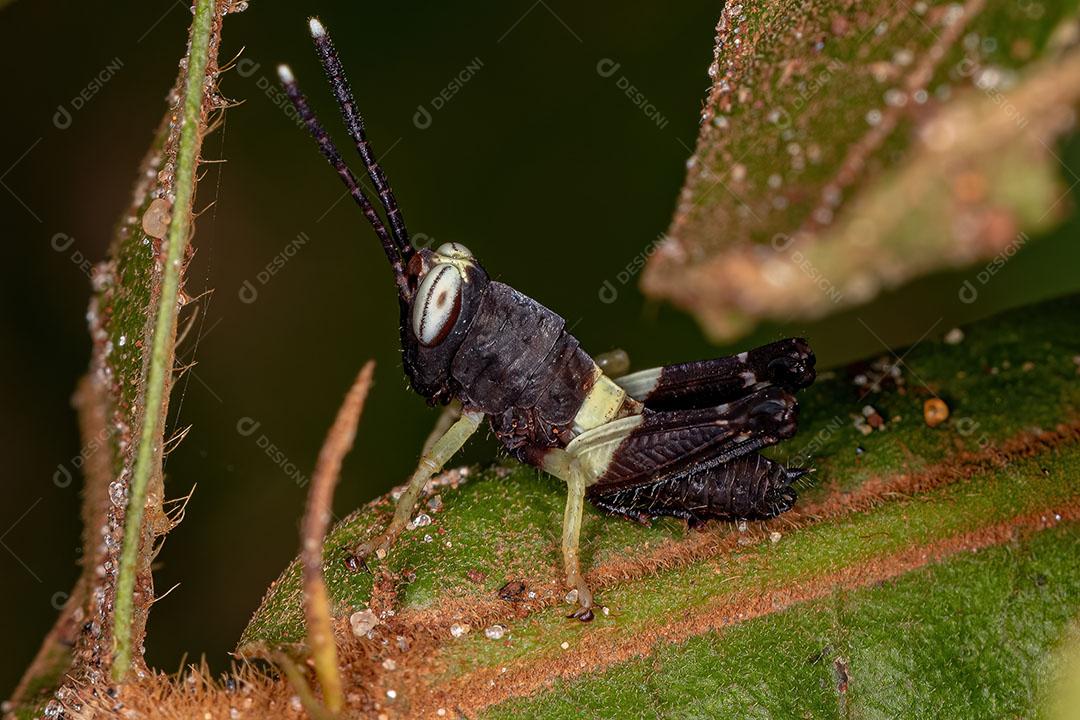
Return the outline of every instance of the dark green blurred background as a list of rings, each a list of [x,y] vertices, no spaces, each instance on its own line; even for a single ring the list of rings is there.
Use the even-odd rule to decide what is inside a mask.
[[[436,415],[406,389],[397,354],[397,304],[376,240],[341,188],[308,139],[281,108],[274,79],[275,63],[288,60],[336,137],[345,139],[306,35],[305,17],[317,12],[332,30],[413,234],[468,244],[492,273],[564,314],[585,346],[595,352],[623,346],[638,367],[717,354],[689,318],[648,301],[616,275],[666,229],[696,133],[721,2],[653,5],[506,2],[450,8],[434,3],[255,2],[247,12],[226,18],[222,61],[244,49],[240,66],[220,80],[223,94],[242,102],[206,142],[207,174],[199,189],[198,206],[214,205],[198,219],[189,294],[213,288],[181,350],[182,360],[199,360],[173,395],[170,428],[194,427],[166,464],[168,494],[181,497],[197,482],[184,524],[168,537],[155,580],[160,591],[182,584],[152,609],[147,650],[151,663],[166,670],[203,655],[219,670],[265,588],[294,555],[304,492],[295,477],[308,477],[325,430],[359,365],[370,356],[378,359],[377,381],[336,498],[340,515],[405,478]],[[5,697],[32,656],[76,577],[79,554],[79,440],[69,398],[90,352],[84,319],[90,284],[81,262],[101,260],[177,71],[191,14],[182,2],[63,4],[23,0],[1,10],[0,41],[7,83],[0,156],[6,261],[3,270],[0,436],[7,461],[0,516],[0,606],[6,648],[0,657],[0,687]],[[867,306],[821,322],[763,328],[743,345],[797,332],[811,338],[825,366],[884,350],[873,333],[892,345],[940,335],[959,322],[1080,287],[1075,220],[1024,248],[969,306],[958,301],[957,290],[978,268],[928,278]],[[266,283],[257,276],[301,234],[308,238]],[[626,76],[654,108],[651,120],[615,83]],[[468,449],[467,459],[492,458],[496,447],[486,439]],[[616,303],[602,303],[597,293],[606,279],[620,288]],[[441,108],[434,98],[464,75],[470,76]],[[1080,148],[1068,143],[1060,153],[1074,169],[1080,168]],[[616,77],[601,77],[596,66],[605,59],[621,63]],[[430,112],[430,125],[421,129],[413,120],[422,105]],[[257,288],[255,303],[240,300],[245,280]],[[236,430],[245,417],[260,424],[249,437]]]

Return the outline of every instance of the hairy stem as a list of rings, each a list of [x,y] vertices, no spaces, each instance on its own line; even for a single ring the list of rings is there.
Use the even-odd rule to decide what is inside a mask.
[[[174,210],[167,235],[165,264],[161,289],[156,311],[151,354],[146,383],[144,415],[140,431],[125,520],[122,554],[120,558],[114,615],[114,652],[112,674],[115,681],[123,680],[130,666],[132,657],[132,622],[136,569],[142,542],[142,529],[148,483],[153,473],[160,470],[162,422],[174,355],[177,302],[184,259],[190,235],[196,168],[201,148],[205,74],[208,62],[211,27],[216,0],[196,0],[188,57],[188,72],[185,84],[180,142],[176,161]]]

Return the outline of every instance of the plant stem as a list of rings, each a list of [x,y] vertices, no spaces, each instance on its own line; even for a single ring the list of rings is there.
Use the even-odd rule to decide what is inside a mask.
[[[322,570],[324,540],[331,516],[333,494],[339,478],[343,458],[352,446],[360,416],[372,381],[374,362],[369,360],[361,370],[341,407],[322,447],[316,465],[301,529],[301,558],[303,566],[304,592],[308,642],[327,709],[334,714],[340,712],[344,705],[342,688],[327,592]]]
[[[160,470],[160,452],[164,407],[174,359],[177,301],[184,258],[190,234],[191,208],[195,185],[195,174],[202,138],[204,83],[209,54],[209,43],[216,0],[196,0],[190,43],[174,184],[173,212],[168,232],[166,258],[153,332],[150,362],[147,374],[143,415],[125,519],[123,546],[119,564],[113,624],[114,651],[112,673],[114,681],[122,681],[130,667],[132,656],[132,619],[136,573],[142,539],[142,528],[148,483],[152,473]]]

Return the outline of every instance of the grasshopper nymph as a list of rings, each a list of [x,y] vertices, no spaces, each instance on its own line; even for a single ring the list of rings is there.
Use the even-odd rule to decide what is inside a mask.
[[[769,518],[790,509],[797,498],[792,482],[807,471],[787,468],[758,454],[757,450],[791,437],[796,431],[797,404],[793,393],[814,381],[814,356],[806,341],[793,337],[733,356],[650,369],[615,378],[606,374],[566,329],[564,318],[507,285],[490,279],[476,257],[463,245],[448,242],[434,250],[413,248],[392,191],[370,148],[356,104],[328,33],[317,18],[309,22],[315,46],[351,136],[386,215],[385,224],[309,106],[288,67],[279,66],[279,74],[289,99],[378,236],[393,272],[401,310],[400,336],[404,368],[413,389],[434,405],[460,404],[460,416],[423,453],[386,531],[355,550],[360,560],[373,553],[383,558],[409,520],[424,485],[461,448],[485,418],[504,447],[519,460],[542,469],[565,482],[568,490],[562,533],[562,551],[567,585],[577,590],[578,608],[570,615],[585,621],[593,618],[593,597],[583,578],[578,557],[579,534],[585,497],[603,510],[639,521],[667,514],[696,524],[711,518]]]

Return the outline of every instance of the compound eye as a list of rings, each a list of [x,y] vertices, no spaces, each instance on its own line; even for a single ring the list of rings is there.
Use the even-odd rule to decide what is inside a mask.
[[[441,256],[452,259],[472,259],[473,255],[467,247],[458,243],[450,242],[441,245],[436,249],[436,253]]]
[[[460,313],[462,298],[462,278],[456,267],[449,265],[442,265],[434,268],[425,275],[417,291],[412,310],[412,330],[421,344],[429,347],[441,343],[450,333]]]

